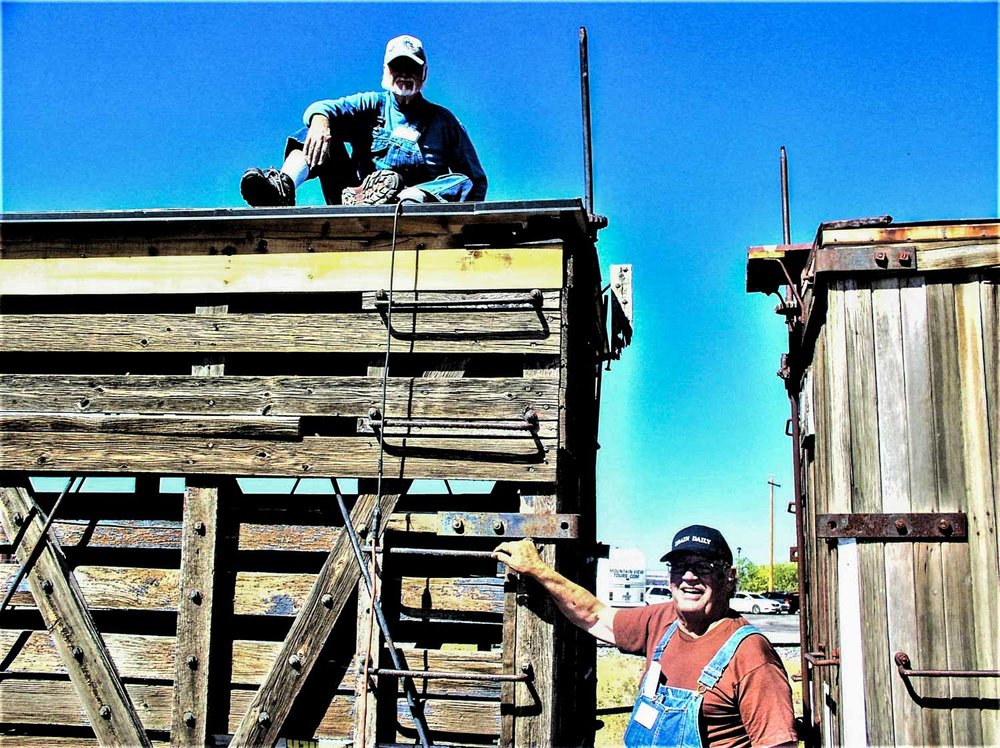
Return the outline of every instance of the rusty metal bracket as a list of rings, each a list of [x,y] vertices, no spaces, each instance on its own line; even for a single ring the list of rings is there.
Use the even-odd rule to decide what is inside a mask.
[[[900,677],[905,681],[912,677],[926,677],[930,678],[939,677],[988,678],[1000,678],[1000,670],[918,670],[912,669],[910,657],[906,652],[899,651],[894,654],[894,660]]]
[[[828,657],[822,652],[805,652],[802,657],[814,667],[840,666],[840,662],[839,657]]]
[[[613,360],[619,360],[623,349],[629,346],[632,340],[634,319],[632,265],[610,265],[610,272],[611,279],[609,300],[610,318],[610,355]]]
[[[869,246],[838,246],[829,248],[818,249],[815,253],[813,271],[815,275],[826,273],[849,273],[886,271],[901,272],[914,272],[918,271],[916,252],[911,248],[880,249]]]
[[[854,538],[870,540],[894,540],[915,541],[919,540],[962,541],[967,540],[967,519],[965,513],[904,513],[890,514],[869,513],[821,514],[816,517],[816,536],[822,538]]]
[[[579,514],[538,514],[443,512],[439,514],[440,520],[438,535],[449,536],[494,537],[529,537],[539,539],[574,539],[578,537]]]

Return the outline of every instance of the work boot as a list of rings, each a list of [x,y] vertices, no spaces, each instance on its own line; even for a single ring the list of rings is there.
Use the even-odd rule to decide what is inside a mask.
[[[347,205],[377,205],[393,202],[403,186],[402,177],[396,172],[389,170],[378,170],[367,176],[358,187],[349,187],[344,189],[342,193],[342,204]]]
[[[243,174],[240,185],[241,193],[245,201],[252,207],[282,207],[295,205],[295,186],[291,177],[273,168],[269,168],[265,171],[251,167]]]

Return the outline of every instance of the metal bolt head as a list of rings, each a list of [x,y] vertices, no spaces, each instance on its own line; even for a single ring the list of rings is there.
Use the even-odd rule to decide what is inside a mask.
[[[23,515],[19,512],[15,512],[13,516],[13,521],[15,525],[19,526],[23,525],[24,521]]]
[[[199,662],[197,657],[193,655],[189,655],[186,659],[186,664],[189,668],[193,670],[197,669]]]
[[[953,529],[951,523],[946,519],[941,519],[938,524],[938,528],[941,533],[946,534],[950,534]]]
[[[191,590],[188,596],[191,601],[195,604],[200,604],[202,600],[202,596],[199,590]]]
[[[190,711],[186,711],[183,716],[184,721],[186,725],[190,727],[195,725],[196,721],[195,715]]]
[[[297,654],[292,654],[288,659],[288,665],[296,670],[300,670],[302,666],[301,660]]]
[[[528,674],[532,671],[532,667],[530,661],[526,660],[522,660],[520,664],[520,669],[523,674]]]
[[[46,579],[42,581],[41,586],[42,590],[47,594],[51,594],[53,590],[53,585],[51,581]]]
[[[333,599],[332,595],[328,594],[324,594],[321,598],[322,605],[327,608],[332,608],[333,603]]]
[[[496,519],[493,523],[493,528],[494,532],[499,533],[504,533],[504,524],[500,519]]]
[[[898,532],[903,533],[906,531],[906,522],[901,518],[897,518],[894,523],[895,527]]]
[[[80,661],[83,659],[83,650],[79,646],[73,645],[70,650],[72,656],[75,660]]]
[[[111,716],[111,711],[110,707],[106,705],[102,705],[99,710],[99,713],[102,718],[106,720],[109,720]]]
[[[452,520],[451,526],[453,530],[457,532],[462,532],[464,528],[464,522],[460,518],[456,518]]]
[[[262,711],[259,715],[257,720],[260,725],[265,726],[270,725],[271,721],[271,717],[266,711]]]
[[[194,524],[194,529],[197,534],[201,535],[205,535],[206,531],[206,526],[204,522],[199,521]]]

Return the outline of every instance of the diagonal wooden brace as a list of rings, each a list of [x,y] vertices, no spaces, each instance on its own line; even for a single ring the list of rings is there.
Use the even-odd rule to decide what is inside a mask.
[[[41,544],[37,559],[27,578],[34,599],[79,696],[99,743],[108,746],[151,746],[146,733],[86,605],[84,598],[55,538],[54,531],[50,530],[47,537]],[[2,487],[0,491],[0,519],[9,537],[19,530],[14,523],[15,513],[27,518],[34,502],[26,488]],[[42,536],[44,519],[36,512],[17,551],[19,562],[25,563],[30,550]]]
[[[235,732],[230,746],[274,745],[292,708],[349,598],[353,593],[361,576],[347,532],[340,532],[337,537],[309,595],[251,704]],[[351,514],[351,521],[355,528],[367,527],[373,516],[377,495],[361,494]],[[393,512],[400,494],[383,495],[379,505],[382,516],[388,516]]]

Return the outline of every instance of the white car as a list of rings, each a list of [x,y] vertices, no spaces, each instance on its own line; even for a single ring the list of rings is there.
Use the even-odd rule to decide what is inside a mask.
[[[761,613],[772,613],[777,614],[780,610],[781,606],[778,601],[768,599],[757,593],[741,591],[737,591],[733,596],[730,602],[730,607],[737,612],[758,614]]]
[[[647,605],[661,603],[670,601],[673,597],[668,586],[651,586],[646,588],[645,595],[645,601]]]

